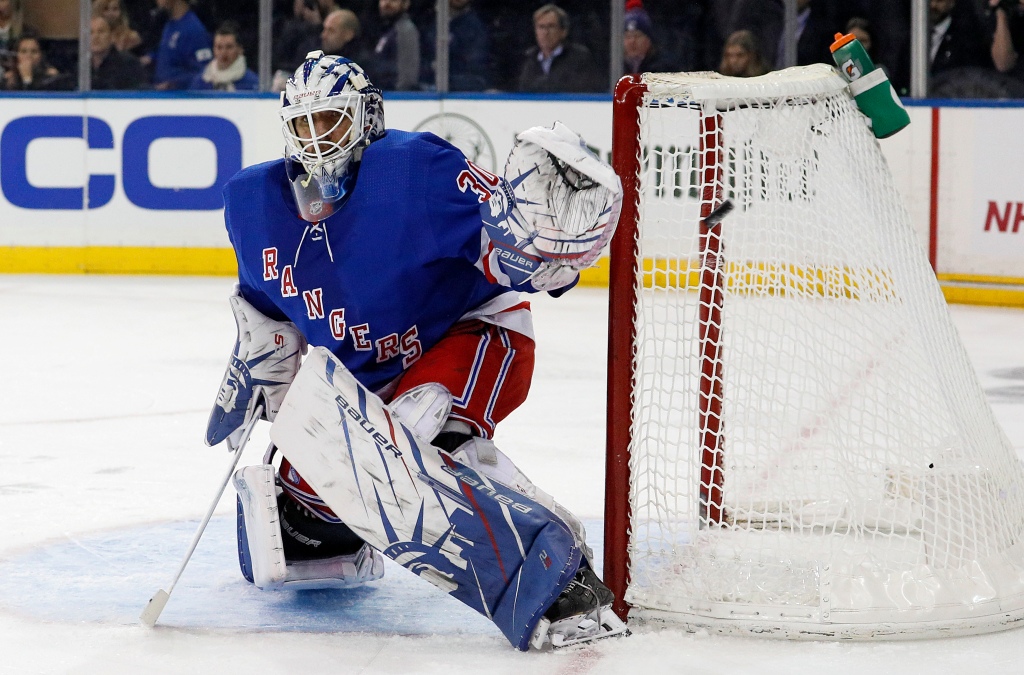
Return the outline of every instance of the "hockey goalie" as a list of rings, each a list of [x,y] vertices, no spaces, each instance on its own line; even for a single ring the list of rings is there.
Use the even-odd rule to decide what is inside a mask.
[[[496,425],[525,400],[532,378],[534,346],[530,307],[521,293],[564,293],[577,283],[579,270],[593,263],[615,231],[621,199],[620,179],[563,124],[520,132],[501,177],[472,164],[460,151],[432,134],[385,130],[382,96],[358,65],[344,58],[312,51],[287,84],[280,111],[287,151],[284,159],[246,168],[225,188],[225,222],[238,261],[238,291],[230,300],[239,333],[206,433],[210,446],[240,434],[259,409],[271,423],[272,446],[263,464],[237,470],[239,559],[244,576],[261,589],[351,587],[381,579],[386,556],[490,618],[518,650],[566,645],[627,632],[610,608],[614,597],[596,575],[580,521],[529,480],[491,440]]]

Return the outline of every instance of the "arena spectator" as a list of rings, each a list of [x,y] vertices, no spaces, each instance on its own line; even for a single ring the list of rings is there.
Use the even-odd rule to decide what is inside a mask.
[[[660,52],[654,41],[654,32],[652,22],[646,11],[641,7],[634,7],[625,12],[624,19],[623,50],[624,65],[623,74],[637,74],[647,72],[663,72],[671,69],[668,63],[661,58]]]
[[[79,2],[72,0],[21,0],[24,26],[31,27],[31,33],[37,37],[47,64],[72,79],[77,80],[79,41],[81,26],[79,11]]]
[[[970,0],[930,0],[929,9],[929,20],[931,28],[929,47],[930,70],[931,76],[955,69],[976,67],[991,68],[992,64],[990,49],[983,29]]]
[[[155,0],[146,0],[146,2],[131,2],[126,5],[126,20],[133,29],[140,35],[141,43],[133,52],[152,75],[153,58],[157,51],[161,41],[163,29],[169,18],[165,11],[156,6]]]
[[[491,87],[493,58],[491,53],[489,28],[472,5],[472,0],[449,0],[449,90],[454,91],[483,91]],[[436,34],[436,25],[432,22],[425,31],[424,48],[424,62],[430,65],[424,74],[425,83],[429,85],[435,82],[435,70],[434,65]]]
[[[367,73],[375,84],[383,90],[408,90],[418,88],[420,72],[420,34],[409,14],[410,0],[379,0],[377,20],[375,27],[379,32],[373,51],[373,55],[369,58],[366,69]]]
[[[212,46],[209,34],[186,0],[156,0],[159,8],[166,10],[169,18],[163,29],[160,45],[153,60],[155,64],[154,87],[159,90],[185,89],[189,86],[196,75],[202,72],[208,62],[212,59]]]
[[[526,92],[581,92],[596,91],[604,89],[590,53],[584,46],[566,40],[569,30],[569,16],[563,9],[553,4],[545,4],[533,13],[533,23],[536,45],[527,51],[520,71],[519,90]]]
[[[91,90],[133,90],[143,88],[147,83],[146,72],[140,61],[129,53],[117,50],[113,42],[113,35],[107,19],[103,16],[94,16],[91,20]]]
[[[347,9],[339,9],[333,11],[325,16],[321,33],[321,48],[325,54],[343,56],[357,62],[362,60],[362,55],[356,48],[357,44],[355,41],[359,34],[360,28],[360,23],[355,13]]]
[[[831,63],[830,47],[835,34],[851,15],[847,2],[842,10],[838,3],[828,0],[796,0],[797,8],[796,38],[797,42],[797,66],[823,62]],[[783,68],[785,48],[785,8],[783,0],[736,0],[730,36],[739,30],[749,30],[756,39],[761,59],[767,69]]]
[[[239,40],[239,25],[231,20],[222,24],[214,33],[213,49],[214,59],[207,64],[202,73],[194,78],[190,87],[194,90],[244,91],[253,91],[259,88],[259,78],[252,70],[248,69],[243,47]]]
[[[4,73],[4,88],[8,90],[69,90],[74,88],[75,81],[47,63],[39,39],[33,33],[24,32],[14,44],[15,65]]]
[[[719,72],[724,75],[738,77],[752,77],[765,74],[768,70],[762,59],[756,38],[752,32],[747,30],[741,30],[733,33],[727,38],[723,51]]]
[[[1010,73],[1020,77],[1024,70],[1020,62],[1019,55],[1024,49],[1024,0],[989,0],[989,7],[995,18],[995,25],[991,50],[991,56],[996,69],[1001,73]]]
[[[875,55],[874,45],[874,41],[868,20],[862,17],[853,17],[846,23],[845,30],[847,34],[852,34],[859,41],[874,63],[878,65],[877,59]]]
[[[142,39],[139,33],[131,28],[125,8],[122,0],[94,0],[92,7],[92,16],[104,18],[110,28],[113,47],[122,52],[132,51],[140,47],[142,43]]]

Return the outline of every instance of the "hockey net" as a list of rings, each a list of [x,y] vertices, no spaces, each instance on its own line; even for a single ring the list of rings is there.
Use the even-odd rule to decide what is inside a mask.
[[[1024,474],[1012,447],[994,418],[952,324],[941,292],[876,142],[836,71],[822,64],[743,80],[710,74],[650,74],[621,81],[615,95],[614,162],[626,189],[622,221],[612,249],[609,378],[609,433],[605,577],[634,616],[677,621],[695,629],[801,637],[898,637],[980,632],[1012,626],[1024,616]],[[719,226],[703,219],[726,198],[736,207]]]

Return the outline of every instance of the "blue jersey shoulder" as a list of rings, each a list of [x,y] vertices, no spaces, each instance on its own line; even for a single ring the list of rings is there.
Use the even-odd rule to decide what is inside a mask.
[[[453,145],[430,132],[413,132],[389,129],[382,138],[375,142],[369,147],[378,150],[383,150],[387,148],[414,147],[421,145],[425,148],[433,148],[440,150],[453,151],[460,154],[462,153]]]
[[[290,192],[285,169],[285,160],[279,159],[246,167],[234,175],[226,184],[223,191],[226,212],[225,219],[230,234],[237,227],[250,227],[258,223],[266,223],[275,217],[299,215]]]
[[[384,136],[370,145],[364,153],[362,171],[368,165],[374,168],[379,161],[398,162],[400,166],[415,169],[411,176],[432,184],[435,188],[444,186],[440,183],[447,171],[460,172],[466,168],[466,159],[463,153],[450,143],[429,132],[410,132],[394,130],[388,130]]]
[[[285,179],[285,159],[275,159],[246,167],[242,169],[229,179],[225,187],[225,193],[229,193],[257,185],[265,186],[274,182]]]

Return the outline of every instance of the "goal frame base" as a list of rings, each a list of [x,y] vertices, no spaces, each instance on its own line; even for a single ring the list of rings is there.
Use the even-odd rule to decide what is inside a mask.
[[[715,619],[698,615],[632,607],[628,615],[629,625],[650,627],[657,629],[680,629],[690,633],[707,633],[721,635],[796,641],[900,641],[972,636],[1005,631],[1024,626],[1024,606],[1016,609],[989,615],[962,619],[924,622],[830,623],[805,622],[781,624],[775,619],[749,618]]]

